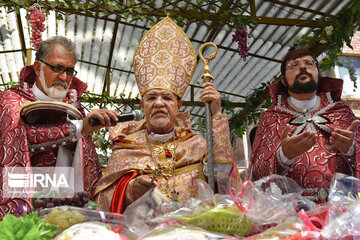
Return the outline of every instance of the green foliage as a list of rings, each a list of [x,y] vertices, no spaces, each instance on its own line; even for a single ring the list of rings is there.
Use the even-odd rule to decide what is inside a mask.
[[[64,1],[56,0],[47,0],[33,1],[20,0],[4,1],[0,1],[0,6],[6,6],[9,11],[14,11],[18,12],[22,8],[27,9],[36,2],[47,15],[51,9],[57,12],[57,19],[62,19],[65,13],[81,13],[95,16],[113,14],[119,20],[126,20],[129,16],[133,21],[138,19],[143,20],[149,20],[151,25],[155,24],[157,20],[154,16],[159,16],[159,12],[164,16],[169,13],[176,22],[181,27],[195,21],[199,21],[204,23],[211,22],[216,25],[228,25],[230,29],[237,28],[240,24],[244,24],[245,18],[240,14],[244,11],[242,3],[233,4],[225,11],[220,7],[227,2],[226,0],[218,2],[211,0],[197,0],[195,4],[185,0],[176,1],[164,0],[167,4],[167,8],[156,8],[158,1],[154,0],[142,1],[141,4],[137,1],[131,0],[127,1],[105,0],[98,1],[92,0],[81,1],[75,0],[68,0]]]
[[[231,118],[229,119],[230,129],[235,131],[238,137],[242,137],[242,136],[247,129],[247,127],[253,123],[256,123],[259,118],[263,112],[265,107],[266,108],[272,104],[268,94],[268,87],[272,81],[268,81],[270,82],[262,83],[260,87],[253,90],[251,94],[248,95],[245,99],[245,103],[243,108],[239,111],[233,114]],[[232,109],[231,104],[228,108],[225,104],[225,109],[227,108],[227,113],[233,113],[235,109]]]
[[[90,207],[90,208],[95,210],[97,207],[101,207],[102,205],[94,201],[90,200],[89,201],[89,202],[85,204],[86,207]]]
[[[43,223],[38,217],[38,212],[33,212],[18,218],[11,214],[7,214],[0,223],[0,239],[15,240],[51,240],[56,232],[57,226],[52,225],[47,223]]]
[[[349,5],[343,8],[335,17],[328,17],[315,20],[320,24],[321,28],[313,30],[311,36],[303,36],[300,41],[297,45],[304,48],[311,48],[317,45],[321,46],[321,51],[326,53],[329,56],[323,60],[319,68],[324,71],[329,69],[337,64],[339,64],[338,59],[339,53],[340,55],[345,42],[348,47],[352,49],[351,43],[351,39],[360,23],[360,0],[354,1],[351,10]]]
[[[16,85],[17,84],[19,83],[17,82],[11,81],[7,83],[6,84],[6,89],[10,88]]]
[[[110,140],[109,139],[109,132],[107,127],[99,130],[100,131],[91,132],[92,140],[93,138],[94,143],[98,150],[98,154],[99,160],[101,164],[106,164],[111,153],[112,144]]]
[[[139,99],[124,98],[127,96],[122,92],[118,97],[114,97],[108,96],[107,92],[105,92],[101,95],[92,94],[89,92],[85,92],[81,99],[83,105],[87,104],[87,111],[91,112],[90,111],[95,108],[99,108],[112,109],[116,110],[121,113],[122,111],[119,107],[123,106],[127,107],[130,106],[135,109],[139,109],[141,107],[134,102]],[[106,127],[96,131],[90,133],[97,149],[99,160],[101,164],[106,164],[108,161],[112,151],[112,143],[109,137],[109,129]]]

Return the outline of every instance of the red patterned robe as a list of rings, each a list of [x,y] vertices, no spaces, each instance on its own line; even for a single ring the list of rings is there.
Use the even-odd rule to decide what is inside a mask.
[[[316,106],[304,113],[289,104],[287,90],[280,81],[270,86],[270,92],[273,103],[262,116],[259,121],[257,131],[253,145],[253,150],[251,159],[252,171],[252,179],[256,180],[272,174],[284,175],[296,181],[304,190],[303,195],[317,202],[322,202],[326,200],[331,179],[335,172],[338,172],[359,177],[360,169],[359,161],[360,153],[360,128],[358,127],[356,131],[355,142],[354,146],[355,150],[353,156],[348,157],[341,153],[334,147],[330,145],[329,138],[332,131],[336,128],[347,129],[356,118],[350,108],[341,101],[341,94],[343,81],[341,79],[327,78],[322,78],[319,83],[317,94],[320,100]],[[280,135],[287,124],[291,124],[291,130],[289,136],[296,135],[304,131],[316,131],[318,138],[317,143],[310,149],[301,155],[295,158],[295,162],[288,167],[279,161],[280,156],[278,150],[281,144]]]
[[[26,102],[31,102],[37,100],[30,89],[35,82],[36,76],[32,66],[28,66],[22,69],[20,76],[20,83],[12,88],[4,91],[0,93],[0,153],[1,171],[4,166],[10,166],[29,167],[34,166],[38,167],[47,166],[55,166],[59,146],[71,144],[76,141],[75,132],[75,126],[70,122],[54,125],[42,125],[26,126],[20,118],[19,107]],[[81,156],[82,154],[83,178],[84,190],[93,193],[95,184],[101,176],[101,170],[94,144],[90,135],[86,133],[83,136]],[[65,102],[74,106],[85,116],[83,108],[78,100],[88,86],[74,76],[64,101]],[[2,193],[3,189],[2,174],[0,170],[0,221],[6,213],[14,213],[18,205],[24,205],[31,208],[31,204],[28,199],[4,199]]]

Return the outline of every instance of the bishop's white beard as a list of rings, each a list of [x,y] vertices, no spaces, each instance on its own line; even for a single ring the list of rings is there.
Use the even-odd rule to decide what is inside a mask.
[[[43,69],[44,65],[42,64],[41,63],[39,79],[42,86],[46,95],[52,98],[59,99],[63,100],[62,99],[66,96],[68,89],[68,83],[61,80],[56,80],[52,83],[54,84],[58,84],[63,86],[55,86],[47,87],[45,80],[45,78]]]
[[[150,123],[154,126],[155,126],[161,129],[165,126],[167,126],[168,123],[169,125],[170,119],[169,117],[165,118],[150,119]]]
[[[159,131],[155,132],[158,133],[162,134],[167,133],[165,129],[169,123],[170,121],[170,116],[168,112],[166,112],[167,117],[155,118],[151,117],[150,119],[150,123]]]

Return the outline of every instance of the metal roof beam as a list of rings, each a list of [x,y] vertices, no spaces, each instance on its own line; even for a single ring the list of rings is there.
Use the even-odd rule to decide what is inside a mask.
[[[139,99],[115,99],[111,101],[111,103],[118,104],[128,104],[129,101],[134,104],[137,105],[141,104]],[[204,103],[200,101],[183,101],[182,107],[183,106],[191,106],[204,107]],[[89,97],[83,102],[92,103],[97,103],[99,102],[99,98],[97,97]],[[230,105],[236,107],[245,107],[245,103],[237,102],[231,102]]]
[[[290,4],[285,2],[283,2],[276,0],[262,0],[268,2],[269,2],[280,5],[294,9],[297,9],[306,12],[308,12],[323,16],[327,16],[328,17],[332,16],[332,15],[318,11],[307,8],[301,7],[297,5]]]
[[[251,21],[255,20],[257,24],[277,25],[286,26],[305,27],[316,28],[320,28],[321,26],[316,22],[312,20],[291,19],[289,18],[282,18],[266,17],[258,16],[255,18],[249,17],[245,17],[250,21]]]
[[[320,26],[317,22],[310,20],[292,19],[276,18],[272,18],[264,17],[260,16],[254,17],[250,15],[233,15],[231,14],[224,16],[220,13],[203,13],[193,10],[186,10],[186,11],[175,9],[166,9],[167,13],[168,13],[172,16],[180,16],[184,18],[190,18],[200,22],[204,22],[204,19],[211,19],[213,23],[223,26],[219,22],[229,22],[232,18],[243,17],[249,21],[255,21],[259,24],[266,24],[288,26],[308,27],[313,28],[319,28]],[[78,14],[81,12],[88,14],[87,10],[90,9],[92,10],[93,16],[101,19],[108,20],[108,14],[104,17],[100,17],[96,16],[97,12],[103,12],[105,10],[110,13],[121,18],[123,13],[129,7],[125,5],[120,6],[116,6],[117,11],[114,7],[103,6],[92,0],[90,1],[95,3],[96,9],[94,9],[94,5],[88,4],[86,8],[83,3],[78,9],[73,8],[70,4],[69,7],[64,7],[64,4],[60,2],[50,1],[49,6],[54,10],[62,12],[66,12],[72,14]],[[139,8],[132,8],[132,12],[133,11],[138,13],[138,15],[145,16],[165,17],[167,15],[164,12],[154,8]],[[15,4],[11,1],[8,0],[4,3],[8,2],[10,6],[10,4]],[[306,9],[304,7],[303,11],[312,11],[314,10]],[[280,2],[283,6],[285,3],[277,1],[280,5]],[[254,10],[254,6],[252,6],[253,11]]]
[[[106,87],[106,95],[109,96],[110,94],[110,81],[111,65],[113,54],[110,54],[108,61],[105,80],[103,91],[104,92]],[[115,45],[118,28],[119,27],[119,23],[117,20],[115,23],[115,26],[113,30],[113,34],[110,47],[110,52],[113,53]]]
[[[23,58],[24,60],[26,56],[27,58],[27,53],[25,41],[24,35],[22,22],[21,19],[20,13],[16,13],[16,18],[19,30],[19,34],[21,47],[23,52]]]

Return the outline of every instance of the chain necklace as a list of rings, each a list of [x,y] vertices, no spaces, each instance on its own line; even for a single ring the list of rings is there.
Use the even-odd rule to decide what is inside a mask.
[[[173,141],[169,143],[159,144],[154,143],[150,141],[147,136],[147,141],[149,148],[151,157],[153,162],[155,166],[154,168],[149,165],[143,170],[150,175],[153,182],[158,183],[161,192],[169,198],[174,201],[178,200],[179,193],[175,189],[175,180],[170,178],[174,175],[175,170],[176,158],[176,150],[177,144],[175,140],[175,135]],[[165,182],[165,184],[161,184],[160,181]]]

